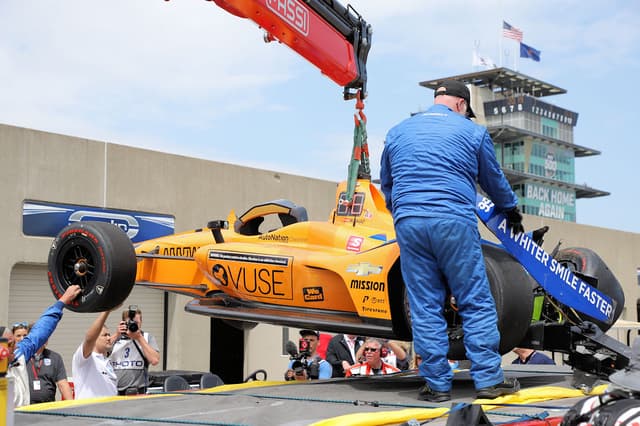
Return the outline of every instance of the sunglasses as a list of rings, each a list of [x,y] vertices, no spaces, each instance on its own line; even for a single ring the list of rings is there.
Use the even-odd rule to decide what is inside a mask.
[[[22,321],[24,322],[17,322],[12,325],[12,328],[24,327],[28,327],[29,322]]]
[[[375,352],[379,350],[379,348],[365,347],[363,350],[363,352]]]

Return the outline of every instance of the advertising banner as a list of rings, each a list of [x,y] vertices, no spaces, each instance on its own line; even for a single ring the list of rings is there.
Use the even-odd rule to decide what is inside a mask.
[[[130,211],[107,209],[76,205],[59,204],[33,201],[24,201],[23,206],[23,234],[31,236],[55,237],[60,230],[72,223],[82,221],[99,221],[111,223],[121,228],[134,243],[167,235],[174,234],[175,220],[173,216]]]

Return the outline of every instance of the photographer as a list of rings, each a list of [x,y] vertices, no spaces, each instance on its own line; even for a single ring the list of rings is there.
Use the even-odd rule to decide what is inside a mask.
[[[155,337],[148,333],[142,331],[142,313],[137,305],[130,305],[128,310],[123,311],[122,320],[118,326],[118,334],[116,334],[112,353],[110,358],[111,364],[117,376],[118,395],[127,395],[144,394],[148,385],[148,365],[157,365],[160,359],[158,346]]]
[[[296,380],[302,381],[313,379],[329,379],[332,375],[332,367],[327,361],[319,357],[317,353],[317,348],[320,336],[319,332],[311,330],[300,330],[301,337],[298,350],[296,350],[295,345],[290,342],[287,346],[287,350],[291,356],[291,360],[289,364],[288,369],[285,373],[285,381]]]

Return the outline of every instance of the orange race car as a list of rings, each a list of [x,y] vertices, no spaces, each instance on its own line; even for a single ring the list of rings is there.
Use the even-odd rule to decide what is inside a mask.
[[[308,221],[306,209],[287,200],[278,200],[254,206],[238,217],[232,211],[227,220],[213,221],[205,228],[145,241],[134,246],[119,228],[105,222],[77,222],[63,229],[55,239],[49,254],[49,285],[57,296],[73,283],[83,286],[82,298],[70,309],[83,312],[111,309],[125,300],[134,284],[194,296],[185,309],[190,312],[226,319],[238,326],[249,326],[259,322],[405,340],[411,340],[410,318],[391,215],[387,210],[381,192],[369,180],[361,179],[357,182],[352,204],[346,202],[346,182],[338,186],[334,208],[327,222]],[[556,324],[560,321],[575,323],[592,320],[605,330],[610,325],[573,312],[542,291],[517,260],[495,243],[483,242],[487,271],[498,313],[502,353],[522,343],[533,317],[546,324]],[[620,285],[599,258],[588,249],[567,249],[556,252],[556,261],[579,274],[601,276],[599,290],[618,299]],[[456,311],[455,300],[449,296],[442,304],[448,322],[452,359],[465,359],[461,320]],[[537,304],[534,312],[534,301],[542,297],[546,302]]]

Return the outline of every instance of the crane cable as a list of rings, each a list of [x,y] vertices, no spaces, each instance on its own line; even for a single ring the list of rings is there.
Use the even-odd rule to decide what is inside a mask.
[[[350,205],[352,203],[356,185],[358,179],[370,179],[370,172],[369,153],[367,139],[366,123],[367,119],[363,111],[364,107],[361,90],[358,90],[356,97],[357,101],[355,107],[357,111],[354,115],[354,120],[355,124],[354,131],[354,141],[352,154],[348,169],[346,199],[346,203]]]

